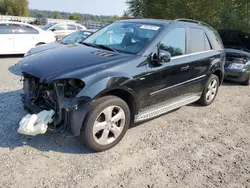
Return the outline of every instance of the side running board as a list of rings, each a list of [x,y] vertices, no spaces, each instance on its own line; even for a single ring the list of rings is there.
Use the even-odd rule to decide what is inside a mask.
[[[135,123],[143,121],[154,118],[161,115],[171,111],[185,105],[195,102],[200,99],[201,95],[200,93],[199,95],[197,95],[185,98],[181,100],[172,102],[173,103],[167,103],[167,102],[159,104],[159,106],[151,108],[145,110],[140,112],[139,114],[135,116]]]

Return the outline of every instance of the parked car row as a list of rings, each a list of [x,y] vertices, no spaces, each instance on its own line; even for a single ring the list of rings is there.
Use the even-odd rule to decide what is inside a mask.
[[[18,22],[14,22],[10,21],[8,22],[0,22],[0,39],[1,43],[0,48],[0,54],[24,54],[28,52],[31,48],[45,44],[52,43],[59,40],[72,33],[78,31],[80,31],[70,38],[76,37],[80,37],[79,39],[93,32],[94,31],[88,30],[88,33],[85,27],[79,24],[73,23],[72,24],[50,23],[40,28],[29,24]],[[86,30],[85,34],[80,30]],[[74,38],[72,42],[78,39]]]
[[[218,32],[209,25],[199,21],[184,19],[179,19],[171,21],[144,19],[132,19],[119,21],[109,25],[98,31],[88,35],[84,39],[76,37],[80,32],[72,34],[56,43],[41,46],[30,50],[18,64],[24,78],[24,92],[21,96],[26,111],[37,114],[43,111],[54,111],[53,123],[49,125],[54,131],[77,137],[79,141],[95,151],[102,151],[112,148],[122,139],[130,124],[142,122],[159,116],[185,105],[196,102],[204,106],[212,104],[217,95],[219,87],[225,78],[234,78],[245,84],[249,84],[249,55],[243,47],[239,47],[230,37],[225,37],[222,32]],[[84,37],[88,31],[81,31]]]

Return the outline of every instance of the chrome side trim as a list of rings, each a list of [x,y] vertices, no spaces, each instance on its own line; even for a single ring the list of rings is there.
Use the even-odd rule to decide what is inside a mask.
[[[185,81],[180,83],[166,88],[161,89],[152,93],[150,93],[151,96],[157,94],[166,90],[171,89],[175,87],[177,87],[184,84],[197,80],[201,79],[202,78],[206,77],[206,75],[203,75],[198,77]]]
[[[185,105],[190,104],[194,102],[195,102],[200,99],[202,93],[197,93],[197,95],[194,95],[183,99],[178,101],[167,104],[167,103],[160,105],[159,107],[148,110],[145,111],[140,113],[136,116],[134,121],[135,123],[149,119],[156,117],[171,111]]]
[[[185,57],[194,56],[192,55],[197,55],[209,52],[212,52],[214,50],[209,50],[205,51],[199,52],[188,54],[182,55],[180,56],[172,57],[171,60],[173,59],[177,59]]]

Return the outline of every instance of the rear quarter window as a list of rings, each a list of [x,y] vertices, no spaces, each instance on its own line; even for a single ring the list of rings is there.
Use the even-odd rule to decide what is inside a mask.
[[[212,48],[216,50],[220,50],[224,49],[224,46],[220,36],[216,30],[212,29],[208,29],[207,31],[209,32],[206,32],[209,39],[211,43]]]

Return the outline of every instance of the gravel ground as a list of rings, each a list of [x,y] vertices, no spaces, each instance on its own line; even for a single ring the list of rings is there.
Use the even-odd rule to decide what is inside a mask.
[[[0,180],[0,187],[38,187],[84,187],[88,188],[117,187],[135,188],[143,187],[147,188],[168,187],[190,187],[194,188],[209,187],[250,187],[250,88],[236,84],[225,83],[221,88],[215,102],[210,107],[203,107],[193,104],[182,108],[169,114],[130,129],[122,141],[114,148],[108,151],[100,153],[92,153],[81,145],[73,138],[66,138],[50,133],[41,136],[31,137],[20,135],[16,132],[19,120],[25,115],[19,97],[21,90],[20,78],[11,74],[8,70],[12,70],[12,66],[22,57],[1,57],[0,62]]]

